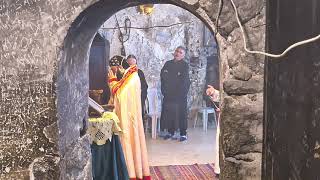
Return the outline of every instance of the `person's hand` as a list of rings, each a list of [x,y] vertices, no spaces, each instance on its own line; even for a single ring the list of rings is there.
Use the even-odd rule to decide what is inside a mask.
[[[117,74],[117,72],[119,68],[118,66],[109,66],[108,70],[109,68],[109,71],[112,71],[114,73],[112,74]]]
[[[219,107],[218,109],[217,107],[216,112],[220,112],[221,111]]]
[[[122,66],[119,66],[119,69],[118,69],[121,74],[124,74],[125,70]]]
[[[210,96],[214,93],[215,89],[213,86],[209,85],[207,85],[207,88],[206,93],[209,97]]]
[[[115,72],[112,71],[114,70],[110,70],[108,73],[108,77],[109,79],[117,77],[115,75]]]

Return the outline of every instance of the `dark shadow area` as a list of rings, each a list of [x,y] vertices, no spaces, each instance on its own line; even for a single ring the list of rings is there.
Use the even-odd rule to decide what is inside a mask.
[[[109,42],[105,39],[98,33],[97,33],[94,39],[90,49],[89,64],[89,95],[90,97],[94,96],[95,92],[99,94],[98,90],[102,90],[101,95],[99,95],[100,99],[96,99],[96,101],[100,104],[107,104],[108,101],[110,97],[110,90],[106,82],[107,72],[107,67],[109,56],[110,46]]]
[[[320,125],[319,121],[320,115],[319,111],[320,105],[320,84],[319,86],[320,72],[319,60],[320,54],[320,44],[318,40],[316,42],[301,46],[288,53],[288,55],[278,59],[267,58],[265,66],[265,95],[264,120],[263,179],[267,180],[272,179],[320,179],[320,175],[319,171],[320,167]],[[293,43],[318,35],[320,31],[320,2],[312,0],[302,1],[296,0],[278,0],[267,2],[267,52],[279,53]]]

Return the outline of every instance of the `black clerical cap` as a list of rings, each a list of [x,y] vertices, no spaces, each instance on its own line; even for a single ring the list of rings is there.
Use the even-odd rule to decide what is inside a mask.
[[[125,57],[117,55],[114,56],[110,59],[109,64],[111,66],[120,66],[123,61],[124,61]]]

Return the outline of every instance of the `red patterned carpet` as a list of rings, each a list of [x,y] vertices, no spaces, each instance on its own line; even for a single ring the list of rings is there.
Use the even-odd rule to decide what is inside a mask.
[[[184,165],[164,166],[157,166],[151,167],[151,174],[152,180],[218,180],[215,176],[214,170],[213,168],[213,164],[196,164],[192,165]]]

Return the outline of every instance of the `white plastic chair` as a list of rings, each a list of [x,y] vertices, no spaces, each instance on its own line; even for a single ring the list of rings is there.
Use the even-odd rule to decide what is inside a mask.
[[[148,91],[148,100],[146,101],[147,113],[151,118],[151,125],[152,139],[156,139],[157,135],[157,132],[160,128],[160,113],[161,101],[159,97],[158,96],[158,92],[157,88],[149,88]]]
[[[212,113],[214,117],[214,121],[216,126],[217,126],[216,121],[217,123],[216,117],[216,113],[214,109],[215,108],[210,107],[206,107],[205,103],[203,103],[203,107],[201,108],[199,108],[198,113],[202,113],[203,130],[206,132],[207,132],[208,126],[208,115]],[[198,116],[196,116],[194,123],[194,129],[196,125],[198,120]]]

